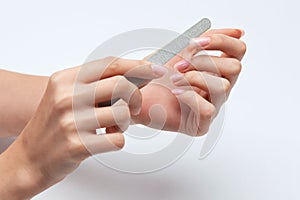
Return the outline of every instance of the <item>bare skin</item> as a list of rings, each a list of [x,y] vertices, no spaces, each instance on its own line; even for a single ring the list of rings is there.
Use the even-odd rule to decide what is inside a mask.
[[[124,145],[124,138],[122,134],[127,128],[132,119],[136,123],[157,127],[155,123],[149,125],[150,118],[149,111],[152,105],[159,104],[163,106],[167,114],[167,120],[162,129],[176,131],[195,136],[202,135],[206,133],[212,120],[216,115],[220,107],[226,100],[241,70],[241,60],[246,50],[245,44],[239,39],[242,35],[242,31],[235,29],[222,29],[220,30],[211,30],[182,52],[168,63],[167,67],[174,68],[178,73],[170,78],[176,87],[176,90],[169,90],[155,81],[140,90],[122,76],[129,72],[132,76],[154,79],[164,76],[165,72],[163,67],[154,66],[145,61],[118,59],[114,63],[110,62],[116,58],[106,58],[81,66],[68,69],[54,73],[51,77],[31,76],[0,70],[0,89],[1,93],[0,104],[1,111],[6,114],[0,116],[0,136],[18,136],[16,140],[5,152],[0,155],[0,196],[6,199],[28,199],[63,179],[67,175],[76,169],[82,161],[91,155],[121,149]],[[110,107],[97,108],[94,104],[108,100],[115,94],[123,100]],[[195,55],[202,50],[217,50],[221,52],[221,56]],[[107,135],[96,135],[94,130],[100,127],[107,128]],[[99,70],[99,66],[108,66],[106,71]],[[86,73],[79,73],[84,68]],[[87,110],[94,115],[86,114]],[[183,56],[188,62],[182,61]],[[156,96],[151,95],[156,91]]]
[[[142,112],[137,116],[132,117],[137,123],[146,124],[150,123],[149,109],[155,104],[160,104],[165,110],[167,118],[163,128],[164,130],[179,131],[186,134],[194,136],[200,136],[206,133],[208,130],[213,118],[215,117],[221,106],[226,100],[240,73],[242,66],[240,62],[246,51],[246,44],[239,39],[243,35],[243,31],[236,29],[220,29],[216,30],[211,30],[205,33],[203,37],[208,37],[210,41],[203,46],[199,45],[191,45],[182,52],[167,63],[168,67],[173,68],[179,72],[182,77],[180,81],[173,78],[173,83],[181,89],[186,88],[183,86],[191,85],[193,90],[188,89],[181,91],[175,91],[175,95],[167,88],[158,81],[152,81],[159,84],[150,84],[142,89],[143,99]],[[220,52],[221,56],[210,56],[204,55],[196,56],[194,55],[201,50],[216,50]],[[184,58],[189,61],[187,67],[184,67],[181,62]],[[149,125],[155,128],[159,122]],[[157,95],[152,95],[154,90]],[[196,120],[189,120],[192,118]],[[186,107],[183,105],[189,105]]]

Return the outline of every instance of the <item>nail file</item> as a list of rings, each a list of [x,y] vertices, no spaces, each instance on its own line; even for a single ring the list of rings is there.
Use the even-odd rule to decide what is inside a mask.
[[[163,66],[164,65],[171,59],[180,52],[186,47],[190,44],[190,39],[193,38],[198,37],[205,32],[211,27],[211,23],[209,19],[205,18],[204,18],[195,24],[183,33],[163,47],[150,56],[147,60],[148,61],[155,64]],[[126,77],[129,81],[136,85],[139,88],[141,88],[149,83],[152,80],[146,79],[142,79],[134,77]],[[118,98],[114,99],[110,100],[112,101],[103,102],[98,104],[99,107],[110,106],[120,99]]]

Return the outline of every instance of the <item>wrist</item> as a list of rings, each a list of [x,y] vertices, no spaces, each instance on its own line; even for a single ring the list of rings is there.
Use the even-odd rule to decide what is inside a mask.
[[[3,199],[12,199],[10,200],[19,199],[17,200],[24,199],[29,199],[45,189],[46,188],[44,179],[42,175],[38,169],[34,166],[34,163],[30,163],[26,158],[25,153],[21,147],[20,143],[19,138],[0,156],[0,175],[1,179],[0,186],[0,196],[5,198]]]

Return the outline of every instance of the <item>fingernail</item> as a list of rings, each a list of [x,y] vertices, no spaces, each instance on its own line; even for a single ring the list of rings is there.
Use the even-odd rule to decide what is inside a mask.
[[[160,77],[166,74],[167,73],[167,69],[165,67],[158,65],[154,64],[153,63],[152,68],[153,73],[159,77]]]
[[[182,94],[186,91],[185,90],[181,89],[173,89],[172,92],[173,94],[178,95]]]
[[[170,76],[170,79],[174,82],[178,82],[176,81],[182,80],[183,76],[183,74],[179,73],[175,73],[177,74],[172,74],[174,75]]]
[[[189,64],[190,65],[188,61],[184,60],[182,60],[178,62],[174,65],[174,69],[175,67],[178,71],[182,71],[188,68]]]
[[[193,41],[197,44],[202,47],[207,46],[210,42],[211,41],[210,37],[200,37],[198,38],[193,38]]]

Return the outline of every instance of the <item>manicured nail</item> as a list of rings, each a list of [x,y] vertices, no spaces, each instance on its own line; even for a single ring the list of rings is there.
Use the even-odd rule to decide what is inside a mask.
[[[193,41],[199,45],[199,46],[203,47],[207,46],[210,42],[211,41],[210,37],[201,37],[197,38],[193,38]]]
[[[184,75],[183,77],[183,74],[179,73],[175,73],[177,74],[172,74],[174,75],[170,76],[170,79],[174,82],[176,82],[183,79]]]
[[[153,63],[152,68],[153,73],[159,77],[160,77],[166,74],[167,73],[167,69],[165,67],[158,65],[154,64]]]
[[[173,94],[178,95],[182,94],[186,91],[185,90],[181,89],[173,89],[172,92]]]
[[[174,68],[178,70],[178,71],[182,71],[188,68],[189,64],[190,65],[188,61],[184,60],[182,60],[178,62],[174,65]]]

